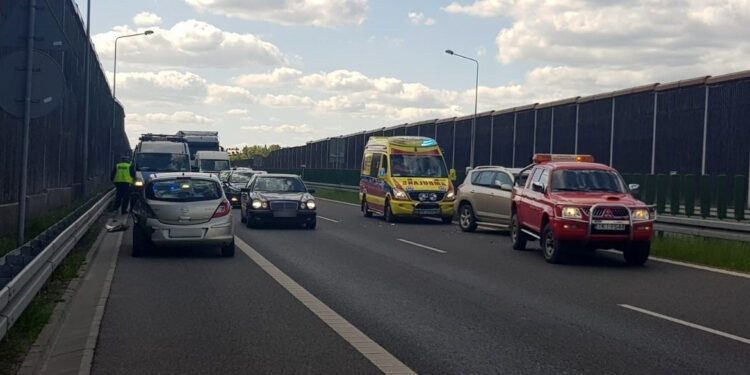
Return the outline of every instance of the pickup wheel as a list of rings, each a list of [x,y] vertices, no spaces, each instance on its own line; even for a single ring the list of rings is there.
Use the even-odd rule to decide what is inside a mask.
[[[366,195],[365,197],[364,195],[361,204],[361,210],[363,213],[364,217],[372,217],[373,213],[369,208],[369,204],[368,206]]]
[[[512,247],[515,250],[525,250],[526,247],[527,237],[525,233],[521,231],[520,222],[519,224],[517,214],[513,213],[511,220],[510,235],[511,235]]]
[[[542,248],[544,257],[547,262],[555,264],[564,262],[567,250],[563,242],[554,238],[554,234],[550,224],[546,224],[542,232]]]
[[[459,212],[459,225],[462,231],[467,232],[471,232],[476,231],[477,225],[473,209],[471,204],[465,202],[460,205]]]
[[[650,242],[645,242],[643,243],[638,243],[630,245],[624,249],[623,253],[625,260],[628,265],[635,266],[641,266],[645,264],[649,257],[650,253]]]

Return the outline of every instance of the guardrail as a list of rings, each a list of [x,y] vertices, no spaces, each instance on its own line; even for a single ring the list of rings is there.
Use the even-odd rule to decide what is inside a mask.
[[[655,228],[659,232],[665,232],[731,240],[746,241],[750,242],[750,225],[746,222],[741,222],[726,220],[699,219],[692,217],[675,216],[663,214],[657,216]],[[356,186],[313,182],[306,182],[305,183],[308,187],[354,192],[358,192],[360,187]]]
[[[75,245],[107,207],[114,195],[114,189],[109,191],[90,200],[60,221],[46,230],[34,239],[0,258],[0,316],[0,340],[4,337],[48,279],[52,273],[68,254]]]

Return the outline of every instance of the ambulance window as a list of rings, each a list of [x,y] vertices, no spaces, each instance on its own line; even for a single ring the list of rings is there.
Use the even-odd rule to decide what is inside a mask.
[[[378,173],[382,154],[373,154],[372,160],[371,161],[370,176],[373,177],[378,177]]]
[[[365,154],[362,165],[361,174],[361,175],[365,176],[369,176],[370,175],[370,171],[373,154]]]
[[[381,166],[385,171],[386,175],[388,172],[388,157],[387,155],[383,155],[382,157],[382,161]]]

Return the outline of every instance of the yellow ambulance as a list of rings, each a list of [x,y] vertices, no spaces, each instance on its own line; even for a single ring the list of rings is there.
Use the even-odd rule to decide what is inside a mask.
[[[367,218],[375,213],[383,215],[386,221],[391,222],[400,217],[438,217],[445,223],[451,223],[454,213],[455,190],[453,184],[456,172],[447,168],[440,148],[434,139],[424,137],[404,136],[394,137],[370,137],[365,148],[361,167],[360,194],[361,210]]]

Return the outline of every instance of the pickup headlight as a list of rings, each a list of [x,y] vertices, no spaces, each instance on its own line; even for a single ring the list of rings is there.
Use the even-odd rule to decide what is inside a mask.
[[[397,188],[393,188],[393,195],[394,199],[401,200],[408,200],[409,198],[407,194],[402,190]]]
[[[577,207],[563,207],[561,213],[563,218],[570,219],[578,219],[582,218],[582,214],[580,209]]]
[[[632,220],[637,221],[650,220],[651,216],[649,210],[647,209],[633,209],[631,212],[631,216]]]

